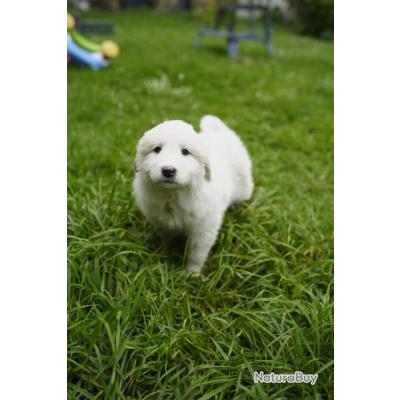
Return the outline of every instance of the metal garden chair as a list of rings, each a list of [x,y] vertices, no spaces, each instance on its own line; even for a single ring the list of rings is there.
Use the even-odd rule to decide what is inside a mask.
[[[197,37],[194,43],[196,47],[200,45],[202,36],[211,36],[224,38],[227,42],[227,49],[229,57],[236,57],[239,52],[239,40],[248,40],[261,41],[265,46],[270,55],[273,55],[273,47],[271,41],[272,34],[271,15],[269,7],[265,4],[265,0],[249,0],[238,3],[234,0],[217,0],[215,18],[213,27],[200,29],[197,33]],[[247,12],[248,31],[236,32],[237,22],[237,16],[239,12]],[[261,19],[261,33],[257,28],[257,21]]]

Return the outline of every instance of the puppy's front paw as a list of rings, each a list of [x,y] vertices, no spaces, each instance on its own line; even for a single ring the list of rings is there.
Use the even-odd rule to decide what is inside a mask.
[[[201,272],[202,267],[198,265],[190,264],[192,265],[188,265],[187,270],[190,275],[195,276],[199,276]]]

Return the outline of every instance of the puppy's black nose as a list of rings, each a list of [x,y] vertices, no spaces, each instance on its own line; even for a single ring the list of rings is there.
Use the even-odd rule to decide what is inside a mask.
[[[167,178],[171,178],[175,176],[177,171],[176,168],[170,167],[163,167],[162,170],[162,175]]]

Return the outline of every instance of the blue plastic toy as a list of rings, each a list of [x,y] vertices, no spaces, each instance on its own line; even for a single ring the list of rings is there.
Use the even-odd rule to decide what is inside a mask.
[[[67,40],[67,50],[68,54],[71,58],[71,62],[81,64],[91,68],[94,70],[98,70],[108,65],[108,61],[104,58],[101,52],[91,52],[84,49],[77,45],[68,33]]]

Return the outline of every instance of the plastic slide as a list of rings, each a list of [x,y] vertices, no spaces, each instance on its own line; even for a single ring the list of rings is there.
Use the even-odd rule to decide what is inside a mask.
[[[68,54],[71,58],[72,63],[82,64],[91,68],[94,70],[98,70],[108,65],[108,62],[104,58],[100,51],[89,51],[81,47],[72,39],[70,34],[68,34],[67,41],[67,50]]]
[[[96,70],[103,68],[109,64],[109,60],[114,59],[119,55],[119,48],[117,44],[110,40],[106,40],[99,44],[93,42],[82,35],[74,29],[75,25],[75,21],[72,15],[67,14],[67,45],[68,63],[82,64]]]

